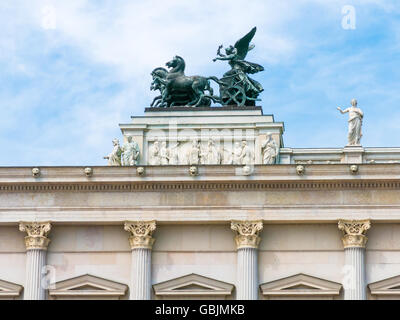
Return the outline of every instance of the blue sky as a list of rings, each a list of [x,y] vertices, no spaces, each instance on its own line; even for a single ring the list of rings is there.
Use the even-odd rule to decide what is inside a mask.
[[[256,46],[246,59],[264,66],[266,70],[253,76],[266,88],[261,97],[264,114],[274,114],[275,120],[285,122],[284,142],[286,147],[343,147],[347,142],[347,118],[336,110],[337,106],[348,106],[353,97],[357,98],[364,115],[362,146],[367,147],[400,147],[400,1],[370,0],[351,1],[309,0],[189,1],[185,0],[169,1],[93,1],[77,0],[61,1],[3,0],[0,5],[1,26],[0,31],[0,166],[71,165],[106,165],[102,157],[110,152],[112,138],[121,138],[118,123],[129,123],[131,115],[141,115],[155,94],[149,90],[151,79],[149,74],[156,66],[162,66],[176,54],[185,58],[187,75],[221,76],[228,69],[225,62],[211,62],[219,44],[230,45],[256,25],[258,29],[253,41]],[[342,8],[346,5],[354,6],[356,15],[355,29],[343,29],[342,24]]]

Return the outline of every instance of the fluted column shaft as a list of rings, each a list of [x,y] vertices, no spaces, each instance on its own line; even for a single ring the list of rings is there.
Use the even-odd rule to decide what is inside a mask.
[[[344,246],[345,256],[345,265],[343,285],[344,289],[344,300],[366,300],[366,283],[365,260],[365,249],[367,242],[366,232],[370,227],[370,220],[340,220],[338,224],[339,229],[343,231],[342,241]]]
[[[136,222],[126,222],[124,228],[127,231],[131,233],[129,240],[131,246],[132,252],[131,274],[130,297],[131,300],[150,300],[152,291],[151,280],[151,256],[152,246],[155,240],[152,236],[151,236],[156,227],[155,221],[138,221]]]
[[[237,281],[236,285],[237,289],[237,300],[258,300],[258,246],[260,242],[259,231],[261,231],[263,227],[262,221],[231,221],[231,229],[236,231],[235,241],[237,248]]]
[[[47,251],[39,249],[32,249],[27,251],[26,270],[26,280],[24,294],[24,300],[46,300],[46,289],[42,283],[42,270],[46,263],[46,255]]]
[[[131,283],[130,300],[151,300],[151,249],[139,248],[132,250],[132,260],[131,279]]]
[[[352,247],[345,249],[345,261],[347,269],[347,278],[344,285],[344,300],[366,300],[366,294],[365,271],[365,248]]]
[[[258,253],[256,248],[242,248],[237,250],[237,300],[258,300]]]
[[[50,222],[21,222],[19,226],[20,231],[26,232],[25,243],[27,251],[26,262],[26,278],[24,292],[24,300],[45,300],[47,297],[47,288],[43,279],[42,271],[46,264],[46,260],[47,248],[50,240],[47,236],[51,229],[51,225]]]

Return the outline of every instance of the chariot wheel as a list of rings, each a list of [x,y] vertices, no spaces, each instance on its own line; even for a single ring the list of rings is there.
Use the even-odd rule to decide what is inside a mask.
[[[227,88],[224,92],[224,96],[222,100],[224,105],[231,105],[244,106],[247,99],[247,97],[243,88],[238,86],[234,86]]]

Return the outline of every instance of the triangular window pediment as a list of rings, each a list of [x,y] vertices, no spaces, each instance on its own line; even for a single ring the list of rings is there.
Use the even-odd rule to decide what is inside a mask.
[[[157,284],[153,286],[154,290],[156,296],[179,296],[183,295],[188,296],[202,296],[206,295],[213,296],[226,296],[231,294],[233,290],[234,286],[231,284],[199,275],[197,274],[190,274],[185,276],[173,279]]]
[[[331,297],[339,295],[342,285],[338,283],[323,279],[303,274],[298,274],[292,276],[280,279],[265,283],[260,286],[261,291],[264,296],[326,296]]]
[[[4,280],[0,280],[0,298],[4,298],[8,299],[9,298],[13,298],[17,297],[21,294],[23,287],[20,285],[10,282]]]
[[[119,298],[125,295],[127,290],[127,285],[116,282],[87,274],[73,278],[64,280],[53,284],[54,288],[49,290],[49,295],[54,298],[75,298],[79,297],[90,298],[102,298],[113,297]]]
[[[369,284],[368,286],[370,290],[372,295],[388,295],[395,296],[395,295],[400,297],[400,275],[393,277],[389,278]]]

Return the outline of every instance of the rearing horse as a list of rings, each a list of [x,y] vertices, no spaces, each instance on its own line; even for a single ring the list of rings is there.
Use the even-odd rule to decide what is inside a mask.
[[[166,93],[164,81],[165,80],[168,73],[168,71],[164,68],[155,68],[151,73],[153,80],[150,87],[150,90],[158,90],[160,91],[160,95],[155,97],[150,105],[152,107],[167,107],[168,105],[168,100],[165,94]]]
[[[171,96],[171,107],[175,104],[185,103],[185,98],[190,97],[190,101],[187,105],[196,107],[202,103],[209,105],[211,104],[210,98],[215,101],[213,95],[213,89],[211,88],[209,79],[213,79],[215,77],[210,77],[208,78],[200,76],[185,76],[184,72],[185,68],[185,64],[184,59],[176,55],[172,60],[166,63],[166,67],[170,68],[164,82],[165,88],[165,96]],[[207,90],[210,94],[207,95],[203,92]]]

